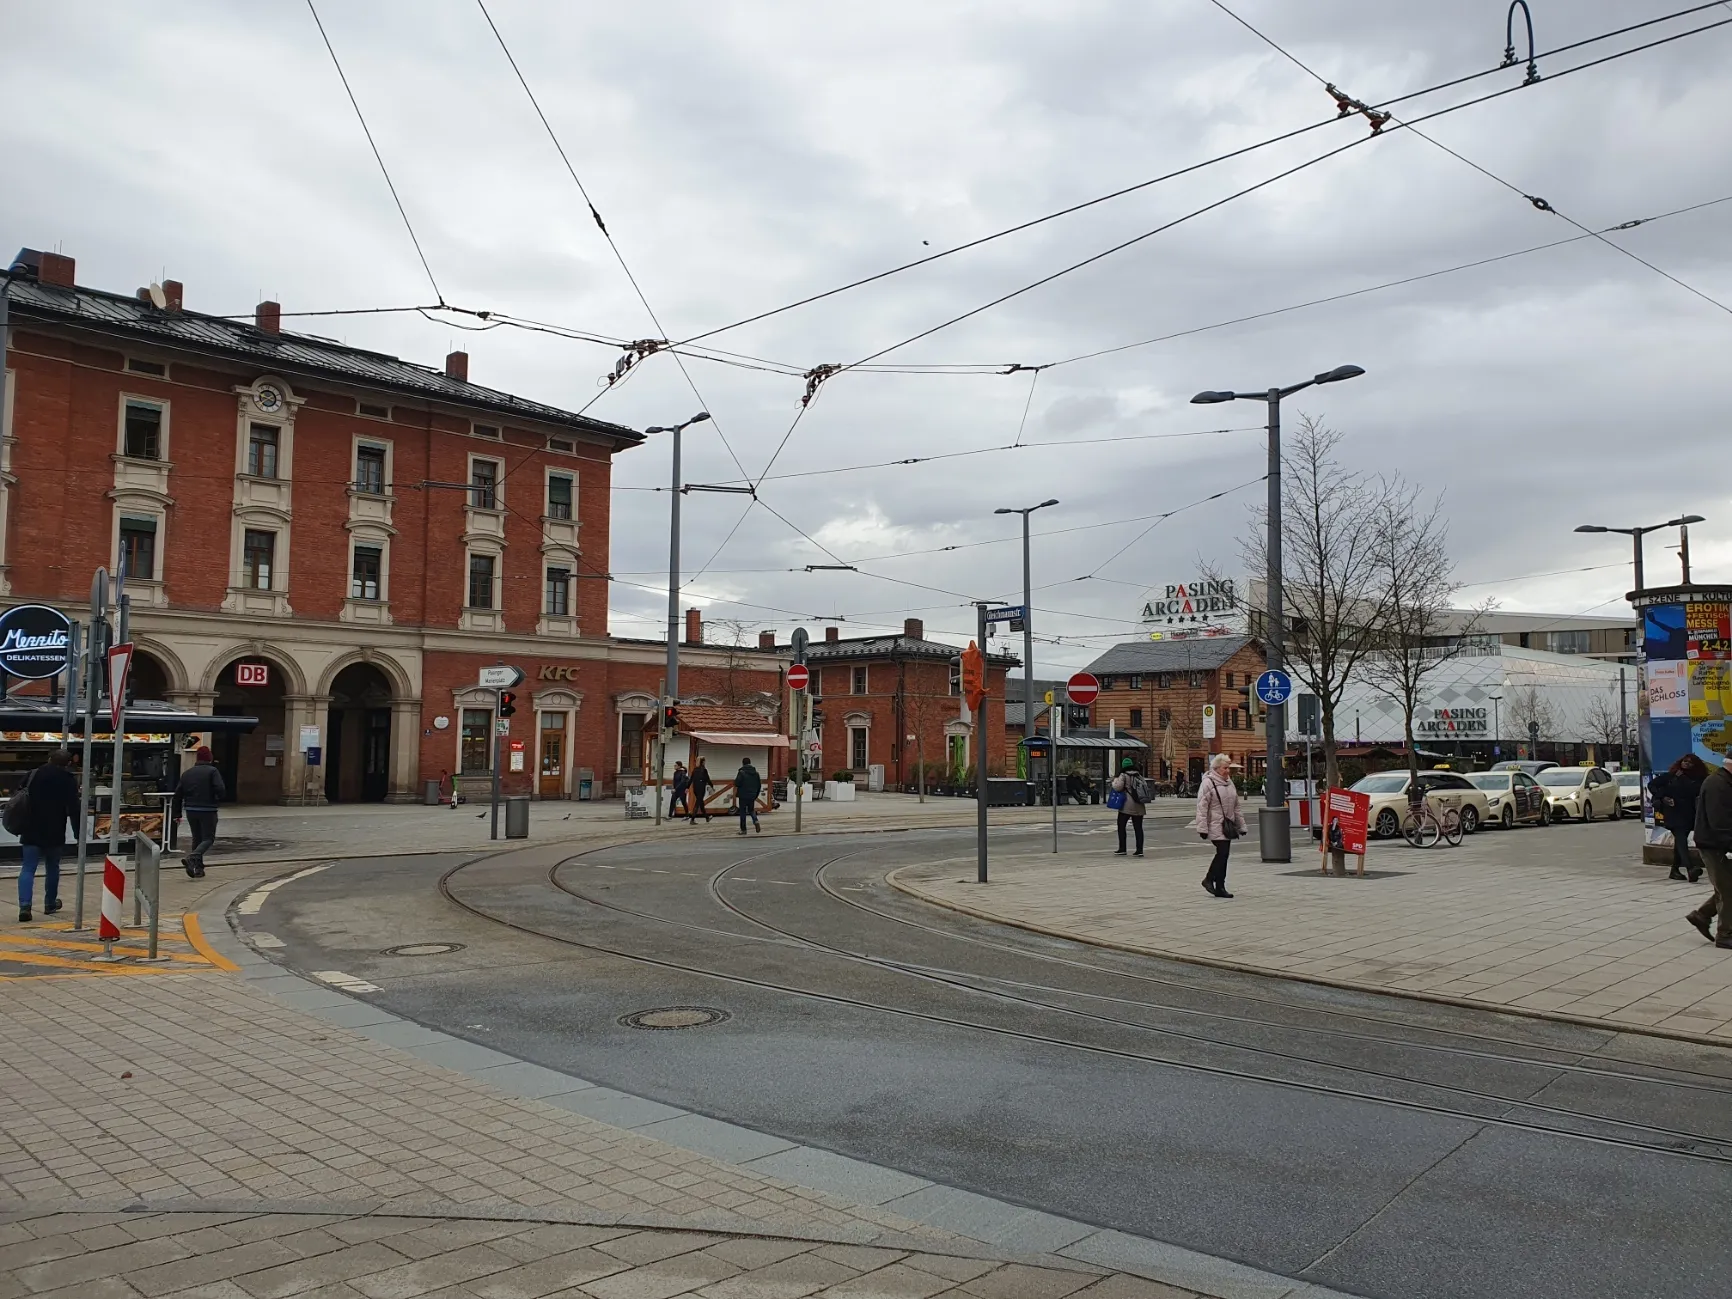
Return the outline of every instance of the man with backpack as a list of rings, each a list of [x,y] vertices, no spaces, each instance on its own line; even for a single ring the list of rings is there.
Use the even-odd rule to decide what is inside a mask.
[[[1120,773],[1112,780],[1110,801],[1117,809],[1117,836],[1118,846],[1114,855],[1127,855],[1126,828],[1128,822],[1134,827],[1135,851],[1133,855],[1141,858],[1144,854],[1144,819],[1148,804],[1154,800],[1154,793],[1148,782],[1138,771],[1134,760],[1128,757],[1122,760]]]
[[[48,763],[32,772],[18,792],[7,802],[4,813],[5,829],[17,834],[23,851],[19,883],[19,922],[31,922],[35,878],[39,864],[45,867],[44,912],[51,915],[62,908],[58,893],[60,860],[66,840],[69,820],[79,815],[80,787],[70,771],[71,753],[64,748],[51,753]]]
[[[749,815],[755,832],[762,833],[756,808],[756,803],[762,788],[761,776],[753,765],[749,757],[745,757],[734,779],[735,809],[740,819],[740,835],[747,835],[746,822]]]
[[[176,795],[186,815],[193,845],[182,861],[188,877],[199,878],[205,874],[204,857],[213,845],[217,831],[219,805],[227,796],[226,787],[220,772],[213,763],[211,749],[202,746],[196,750],[196,764],[181,775],[176,790]]]

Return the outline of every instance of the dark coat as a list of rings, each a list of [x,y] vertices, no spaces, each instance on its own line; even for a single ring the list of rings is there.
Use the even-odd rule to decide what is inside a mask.
[[[1702,782],[1680,774],[1666,773],[1663,784],[1658,778],[1650,782],[1650,791],[1654,790],[1655,785],[1660,785],[1656,798],[1656,805],[1662,814],[1661,819],[1664,825],[1678,835],[1688,834],[1696,823],[1698,797],[1703,786]]]
[[[692,780],[690,772],[682,768],[676,770],[672,778],[672,791],[677,794],[683,792],[691,786]]]
[[[690,776],[690,786],[693,793],[701,799],[715,783],[713,778],[706,766],[699,766],[692,769]]]
[[[218,769],[211,763],[197,763],[181,775],[176,792],[183,809],[189,812],[215,812],[226,796],[226,786]]]
[[[66,844],[68,824],[78,815],[81,793],[79,783],[68,768],[45,765],[32,773],[28,779],[27,814],[25,825],[19,836],[19,843],[40,848],[58,847]]]
[[[1732,771],[1722,766],[1715,769],[1701,786],[1700,795],[1696,802],[1694,826],[1697,845],[1724,851],[1732,848]]]
[[[744,763],[734,778],[735,797],[738,804],[754,807],[762,788],[762,782],[760,774],[755,767]]]

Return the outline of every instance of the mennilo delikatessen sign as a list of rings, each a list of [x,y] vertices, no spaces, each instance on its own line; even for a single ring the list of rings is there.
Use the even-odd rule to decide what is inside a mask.
[[[52,677],[65,669],[71,624],[65,613],[44,605],[19,605],[0,613],[0,670],[20,679],[44,679]]]
[[[1229,578],[1210,578],[1165,585],[1161,595],[1144,603],[1140,616],[1143,623],[1213,623],[1237,616],[1241,611],[1234,580]]]

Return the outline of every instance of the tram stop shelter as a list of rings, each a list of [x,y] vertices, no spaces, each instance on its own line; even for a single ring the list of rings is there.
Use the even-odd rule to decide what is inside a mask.
[[[1057,742],[1061,800],[1067,798],[1065,771],[1079,769],[1089,782],[1088,802],[1098,804],[1103,800],[1106,788],[1117,771],[1121,756],[1132,756],[1146,772],[1146,762],[1142,756],[1151,746],[1124,733],[1113,733],[1104,728],[1079,728],[1060,736]],[[1034,803],[1050,802],[1053,776],[1049,758],[1051,741],[1049,736],[1041,734],[1021,742],[1029,749],[1029,767]]]

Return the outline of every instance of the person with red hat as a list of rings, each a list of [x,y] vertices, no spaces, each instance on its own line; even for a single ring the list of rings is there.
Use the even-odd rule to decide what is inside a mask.
[[[196,764],[182,774],[175,792],[178,800],[187,818],[192,845],[183,859],[183,865],[189,877],[197,878],[205,875],[204,856],[214,844],[217,831],[219,805],[228,794],[222,776],[213,763],[211,749],[201,746],[196,750]]]

